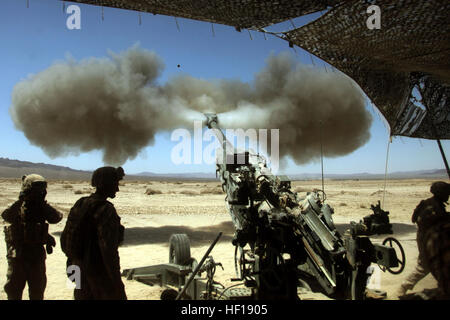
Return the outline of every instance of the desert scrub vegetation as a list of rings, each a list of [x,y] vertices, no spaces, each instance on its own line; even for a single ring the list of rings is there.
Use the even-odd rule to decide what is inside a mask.
[[[385,193],[387,195],[392,195],[394,194],[390,192],[386,190],[387,191],[381,190],[377,190],[379,191],[376,191],[370,194],[372,196],[380,196],[384,194]]]
[[[213,194],[215,195],[222,194],[224,193],[221,188],[222,187],[212,187],[208,188],[203,188],[200,190],[200,194]]]
[[[178,194],[191,195],[199,195],[199,193],[192,190],[182,190],[178,192],[180,193]]]
[[[83,194],[88,194],[92,193],[92,190],[90,189],[86,189],[87,188],[83,189],[78,189],[74,191],[74,194],[78,194],[76,195]]]
[[[162,191],[155,189],[151,188],[147,188],[145,192],[146,195],[149,195],[162,194]]]

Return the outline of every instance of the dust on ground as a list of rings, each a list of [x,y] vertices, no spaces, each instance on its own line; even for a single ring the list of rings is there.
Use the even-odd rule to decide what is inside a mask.
[[[219,181],[134,181],[126,180],[121,183],[120,190],[113,202],[126,229],[124,243],[119,250],[122,269],[166,263],[169,259],[169,250],[168,241],[172,233],[187,233],[191,242],[191,255],[199,261],[219,232],[224,234],[211,253],[215,261],[223,264],[224,270],[217,268],[215,279],[227,287],[235,283],[229,280],[235,277],[234,256],[234,248],[230,241],[233,235],[233,226],[224,201],[225,195],[218,192]],[[406,267],[402,274],[396,275],[381,271],[375,264],[375,272],[380,275],[380,282],[370,285],[387,292],[387,299],[398,300],[396,292],[400,284],[415,267],[417,262],[416,227],[411,221],[411,216],[414,209],[421,200],[430,197],[429,188],[433,180],[389,180],[384,193],[384,181],[378,180],[369,181],[357,180],[326,180],[325,187],[327,201],[335,210],[333,217],[336,226],[341,233],[349,227],[350,221],[359,221],[365,216],[371,214],[370,205],[384,199],[384,209],[390,212],[390,220],[393,225],[394,237],[400,241],[406,253]],[[57,245],[53,254],[47,256],[47,286],[44,299],[55,300],[68,300],[73,298],[73,291],[68,286],[65,272],[66,260],[59,246],[59,236],[64,227],[67,215],[71,207],[80,197],[88,195],[93,190],[87,181],[56,181],[49,181],[47,201],[64,214],[64,218],[60,223],[50,226],[50,232],[56,237]],[[147,299],[160,300],[161,288],[123,279],[128,298],[135,300]],[[17,199],[20,189],[20,179],[0,179],[0,213]],[[3,289],[6,279],[7,264],[5,242],[0,240],[0,300],[7,299]],[[303,194],[315,188],[321,189],[321,181],[296,181],[292,183],[293,190]],[[436,288],[437,284],[432,275],[428,275],[415,288],[413,292]],[[328,299],[321,294],[303,293],[299,295],[303,299]],[[387,235],[371,236],[372,243],[381,243]],[[25,288],[23,298],[28,299],[27,287]],[[6,223],[0,219],[0,227]]]

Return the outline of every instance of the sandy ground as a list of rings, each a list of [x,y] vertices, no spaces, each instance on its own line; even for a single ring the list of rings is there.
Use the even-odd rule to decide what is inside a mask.
[[[215,260],[223,264],[225,270],[217,269],[215,279],[226,286],[233,284],[230,279],[234,277],[234,248],[231,243],[233,228],[224,200],[224,194],[214,194],[219,182],[206,182],[124,181],[116,198],[112,200],[126,229],[124,245],[119,249],[122,269],[158,264],[169,262],[168,241],[172,233],[186,233],[191,241],[191,256],[199,260],[220,231],[224,232],[223,236],[211,253]],[[385,199],[385,209],[389,211],[395,237],[400,241],[406,253],[406,269],[399,275],[384,273],[375,265],[375,273],[379,275],[380,283],[373,282],[368,286],[386,291],[389,299],[397,300],[396,291],[400,284],[415,267],[418,253],[415,239],[416,227],[411,222],[411,214],[420,200],[430,197],[429,188],[432,181],[422,180],[392,180],[387,183]],[[65,257],[59,247],[59,235],[63,228],[70,208],[77,199],[88,194],[91,190],[87,181],[50,181],[46,201],[65,214],[64,218],[60,223],[50,226],[50,231],[57,239],[57,246],[52,255],[47,256],[47,276],[48,280],[45,299],[60,300],[72,299],[73,291],[68,287],[65,272]],[[342,232],[348,227],[350,221],[359,221],[363,217],[371,213],[370,204],[374,204],[383,197],[384,181],[326,181],[325,188],[329,204],[335,208],[334,221],[338,229]],[[157,286],[151,287],[137,282],[123,279],[129,299],[147,299],[158,300],[162,289]],[[20,182],[16,179],[0,179],[0,212],[16,200],[20,189]],[[6,279],[7,264],[5,242],[0,240],[0,299],[7,299],[3,289]],[[300,193],[321,187],[321,181],[295,181],[292,188]],[[436,288],[437,284],[432,276],[428,275],[416,287],[413,292],[419,292],[425,289]],[[304,292],[299,296],[303,299],[328,299],[323,295]],[[386,236],[371,236],[373,243],[381,243]],[[149,188],[162,193],[150,195],[145,194]],[[24,299],[28,299],[27,287],[24,292]],[[2,233],[5,222],[1,220]]]

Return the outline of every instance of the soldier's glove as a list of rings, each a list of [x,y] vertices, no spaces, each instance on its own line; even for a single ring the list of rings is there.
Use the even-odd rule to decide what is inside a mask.
[[[54,237],[50,235],[48,235],[47,240],[46,246],[46,250],[47,254],[52,254],[53,250],[54,249],[52,248],[56,246],[56,242]]]

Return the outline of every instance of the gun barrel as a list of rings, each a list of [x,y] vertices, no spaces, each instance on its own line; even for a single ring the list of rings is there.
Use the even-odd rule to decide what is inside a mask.
[[[204,114],[206,118],[206,124],[208,128],[213,129],[219,129],[218,126],[218,118],[216,114],[212,113],[204,113]]]
[[[206,125],[208,128],[213,130],[215,134],[222,146],[224,159],[225,161],[226,153],[235,153],[235,151],[234,147],[227,139],[225,135],[222,130],[218,124],[218,119],[217,114],[209,113],[204,113],[204,114],[206,118]]]

